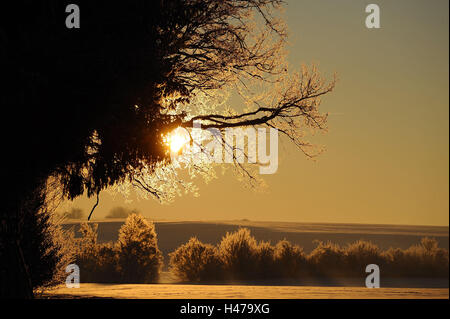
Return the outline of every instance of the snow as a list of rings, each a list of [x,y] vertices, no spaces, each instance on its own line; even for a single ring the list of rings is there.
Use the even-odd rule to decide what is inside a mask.
[[[377,299],[381,298],[394,299],[407,299],[411,298],[418,299],[422,298],[429,299],[449,299],[449,288],[377,288],[371,289],[363,287],[327,287],[305,286],[283,286],[219,285],[197,285],[175,284],[104,284],[82,283],[80,288],[68,288],[61,286],[47,292],[44,297],[53,298],[94,298],[145,299],[336,299]]]

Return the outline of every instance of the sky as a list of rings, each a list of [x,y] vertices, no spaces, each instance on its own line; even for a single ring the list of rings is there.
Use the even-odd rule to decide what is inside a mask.
[[[280,140],[278,170],[276,174],[263,176],[268,188],[256,190],[247,188],[231,173],[206,184],[199,180],[200,197],[189,195],[178,197],[173,203],[161,205],[157,200],[137,200],[133,195],[128,198],[101,193],[99,205],[94,213],[94,219],[101,219],[112,207],[121,206],[137,209],[146,216],[154,219],[181,220],[220,220],[245,219],[267,221],[276,221],[429,225],[449,225],[449,32],[449,0],[398,0],[394,1],[326,0],[288,0],[285,14],[289,31],[289,62],[291,67],[314,63],[318,64],[320,72],[329,76],[336,72],[339,80],[335,90],[322,99],[321,111],[330,113],[327,133],[309,139],[314,143],[325,146],[327,150],[314,161],[308,159],[287,140]],[[380,7],[381,29],[367,29],[365,6],[374,2]],[[72,202],[65,202],[57,209],[62,211],[75,206],[89,212],[96,200],[82,197]]]

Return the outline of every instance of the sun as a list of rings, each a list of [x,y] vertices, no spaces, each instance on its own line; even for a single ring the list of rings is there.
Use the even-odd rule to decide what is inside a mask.
[[[172,131],[169,135],[165,140],[166,143],[169,147],[171,151],[172,152],[176,153],[180,151],[190,140],[189,134],[186,129],[179,127]]]

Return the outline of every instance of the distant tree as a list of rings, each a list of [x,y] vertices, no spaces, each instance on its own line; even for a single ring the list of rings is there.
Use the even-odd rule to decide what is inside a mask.
[[[67,211],[63,213],[63,217],[69,219],[81,219],[85,217],[85,215],[82,209],[78,208],[73,208],[69,211]]]
[[[119,256],[118,264],[122,282],[131,283],[146,283],[155,282],[159,277],[160,268],[162,267],[162,254],[158,248],[157,241],[157,237],[153,223],[148,222],[142,215],[132,214],[127,217],[124,225],[119,229],[119,236],[117,244],[117,252]]]
[[[150,1],[138,0],[123,2],[78,0],[82,18],[80,29],[67,29],[65,25],[67,0],[52,0],[46,1],[16,0],[0,13],[0,79],[3,84],[0,100],[3,122],[10,124],[1,126],[0,133],[5,137],[2,148],[8,152],[2,159],[2,180],[8,181],[8,188],[2,194],[3,209],[0,213],[0,258],[9,261],[0,265],[1,297],[31,297],[33,292],[23,255],[24,243],[24,208],[32,194],[38,191],[48,197],[48,189],[57,190],[61,198],[73,199],[84,193],[96,197],[102,189],[127,181],[158,198],[164,195],[156,184],[149,183],[146,177],[153,174],[157,166],[170,163],[169,152],[161,136],[179,126],[192,127],[193,121],[200,121],[203,127],[223,129],[228,127],[255,126],[274,127],[287,136],[308,156],[312,156],[311,146],[303,137],[309,129],[325,130],[327,116],[319,112],[320,97],[333,89],[334,81],[327,85],[314,68],[290,76],[283,61],[286,36],[284,24],[279,14],[282,0],[170,0]],[[251,110],[240,113],[206,109],[192,102],[201,95],[214,96],[218,91],[233,87],[246,97]],[[258,97],[248,89],[257,82],[267,84],[266,98]],[[49,182],[58,182],[59,188],[49,187]],[[156,178],[165,185],[168,179]]]
[[[107,218],[126,218],[131,214],[139,214],[137,210],[136,209],[132,209],[132,210],[122,207],[118,206],[111,209],[109,213],[104,217]]]

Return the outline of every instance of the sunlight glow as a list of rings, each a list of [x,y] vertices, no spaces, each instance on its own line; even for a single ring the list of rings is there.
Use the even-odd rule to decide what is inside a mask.
[[[184,128],[178,127],[178,128],[171,132],[167,138],[166,139],[166,144],[171,148],[169,149],[173,152],[179,152],[190,140],[188,132]]]

